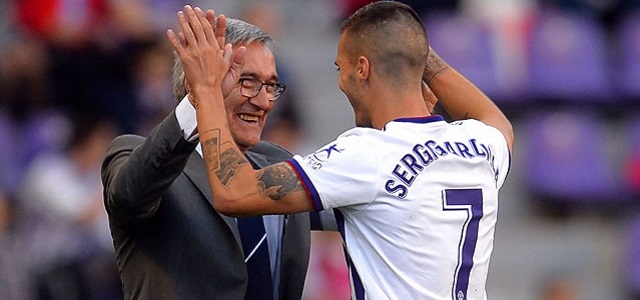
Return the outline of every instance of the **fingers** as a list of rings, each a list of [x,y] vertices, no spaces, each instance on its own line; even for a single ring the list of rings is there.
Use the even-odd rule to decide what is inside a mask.
[[[226,17],[222,14],[216,18],[214,10],[207,10],[206,14],[205,16],[209,24],[213,29],[216,40],[221,48],[226,45],[225,41],[226,37]]]
[[[226,25],[227,23],[226,16],[222,14],[218,16],[217,21],[215,24],[215,30],[214,28],[215,37],[220,47],[223,47],[223,45],[226,45]]]
[[[166,32],[168,39],[174,49],[181,58],[182,55],[184,50],[185,44],[184,46],[174,32],[170,29]]]
[[[231,65],[231,64],[233,61],[233,51],[232,46],[231,44],[227,44],[224,49],[223,56],[223,60],[224,60],[226,64]]]
[[[210,9],[206,11],[205,16],[205,17],[210,25],[214,28],[215,28],[216,22],[215,12],[212,10]]]
[[[206,37],[206,41],[213,45],[214,41],[216,41],[216,36],[215,38],[213,28],[206,17],[204,12],[198,7],[196,7],[195,12],[199,22],[201,24],[202,28],[204,31],[204,36]],[[215,18],[215,12],[214,14],[213,12],[214,16]]]
[[[186,39],[183,33],[181,32],[179,32],[178,35],[180,42],[183,47],[187,47],[187,44]]]
[[[188,4],[184,9],[184,13],[186,14],[189,26],[195,37],[195,41],[201,43],[207,41],[207,38],[204,31],[203,26],[199,17],[197,16],[196,11],[200,11],[200,15],[202,13],[200,8],[196,7],[194,11]],[[205,21],[206,25],[208,23]],[[204,19],[204,16],[201,17]],[[188,38],[188,33],[187,36]]]
[[[186,43],[183,44],[190,45],[190,44],[195,45],[196,43],[196,39],[192,29],[188,21],[184,11],[179,11],[177,14],[178,18],[178,22],[181,30],[181,32],[184,36]],[[187,6],[185,6],[185,10]]]
[[[244,64],[244,53],[245,55],[247,49],[245,46],[241,46],[236,49],[233,53],[232,63],[231,68],[239,71],[238,72],[239,74]]]

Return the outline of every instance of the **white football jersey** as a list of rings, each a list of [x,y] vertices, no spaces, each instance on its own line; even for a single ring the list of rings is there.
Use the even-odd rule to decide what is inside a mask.
[[[347,254],[353,299],[486,299],[485,288],[497,217],[498,191],[504,182],[510,166],[510,156],[506,140],[498,130],[474,119],[448,123],[440,116],[427,117],[398,119],[387,124],[383,130],[356,128],[343,133],[335,140],[314,153],[304,157],[297,155],[289,161],[298,174],[317,210],[334,209]]]

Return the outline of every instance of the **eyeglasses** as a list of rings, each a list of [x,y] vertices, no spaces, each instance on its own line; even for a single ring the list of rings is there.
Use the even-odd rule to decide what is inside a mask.
[[[259,94],[263,87],[266,87],[266,91],[270,101],[276,101],[282,94],[285,91],[286,87],[283,83],[268,83],[262,82],[256,79],[243,78],[239,80],[240,87],[240,91],[242,96],[251,98],[255,97]]]

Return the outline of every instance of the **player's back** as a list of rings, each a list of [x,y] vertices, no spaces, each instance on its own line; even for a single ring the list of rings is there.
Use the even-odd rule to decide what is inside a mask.
[[[448,124],[438,117],[397,120],[388,124],[383,131],[371,130],[355,131],[363,147],[370,147],[378,167],[379,176],[378,189],[372,201],[365,205],[348,206],[340,208],[344,223],[344,237],[349,254],[357,269],[368,298],[413,299],[481,299],[486,298],[485,287],[497,216],[498,191],[504,180],[509,167],[509,154],[505,140],[498,130],[472,120]]]

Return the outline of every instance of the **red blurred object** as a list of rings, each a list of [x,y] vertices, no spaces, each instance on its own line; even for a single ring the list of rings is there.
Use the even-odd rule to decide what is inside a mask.
[[[342,0],[344,1],[340,1],[342,5],[342,13],[344,17],[348,16],[355,12],[355,11],[369,3],[374,2],[374,0]]]
[[[40,39],[49,39],[54,38],[63,31],[76,31],[89,32],[104,21],[108,11],[108,5],[106,0],[85,0],[81,1],[61,0],[23,0],[15,2],[15,13],[17,22],[27,33],[31,34]]]
[[[640,154],[635,154],[637,155],[632,156],[627,163],[626,168],[627,178],[629,185],[634,192],[640,193]]]

